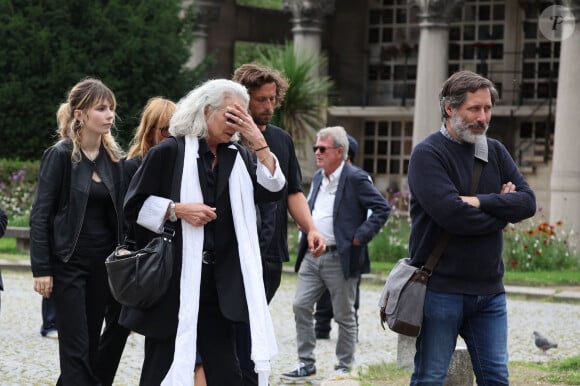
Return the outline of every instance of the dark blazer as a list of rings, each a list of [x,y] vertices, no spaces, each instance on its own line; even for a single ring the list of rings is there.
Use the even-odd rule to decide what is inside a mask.
[[[254,184],[255,201],[274,201],[280,199],[283,189],[279,192],[270,192],[257,183],[255,170],[249,150],[236,144],[234,149],[222,145],[218,147],[219,171],[217,185],[216,212],[216,236],[214,273],[221,312],[229,319],[235,321],[247,321],[248,313],[243,283],[229,195],[229,178],[238,151],[244,160]],[[172,177],[177,151],[177,141],[164,140],[148,152],[132,180],[125,201],[125,216],[128,223],[135,223],[144,201],[151,195],[170,198]],[[164,297],[159,303],[148,309],[139,309],[123,307],[120,318],[120,324],[148,337],[159,338],[166,338],[175,334],[177,330],[179,303],[179,292],[182,257],[182,242],[181,221],[177,221],[174,240],[176,252],[174,270],[170,287]],[[135,232],[137,247],[142,247],[154,234],[135,224]],[[201,177],[200,182],[203,191],[204,181]]]
[[[366,172],[346,162],[341,173],[334,203],[333,216],[333,226],[337,249],[340,258],[345,279],[349,277],[354,277],[369,271],[370,267],[368,263],[369,259],[367,245],[381,229],[387,220],[390,213],[390,207],[385,199],[372,183]],[[320,168],[313,176],[309,205],[312,211],[323,177],[323,172]],[[298,271],[307,249],[307,242],[306,237],[301,237],[295,270]],[[361,245],[357,246],[352,244],[353,239],[357,239]],[[367,218],[369,208],[373,213]]]

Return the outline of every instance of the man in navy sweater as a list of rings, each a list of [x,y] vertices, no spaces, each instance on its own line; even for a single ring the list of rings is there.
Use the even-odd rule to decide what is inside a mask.
[[[492,81],[470,71],[462,71],[452,75],[443,85],[440,96],[443,123],[440,129],[415,146],[411,155],[408,176],[411,198],[410,210],[412,225],[409,242],[409,252],[413,265],[419,267],[423,265],[441,237],[443,231],[447,231],[451,237],[429,280],[425,303],[422,329],[417,341],[411,385],[443,385],[458,334],[466,341],[478,385],[508,385],[507,315],[505,291],[503,283],[504,266],[502,259],[502,231],[507,224],[517,222],[534,215],[536,207],[534,194],[504,146],[496,140],[487,138],[488,154],[475,195],[469,196],[473,171],[475,142],[484,137],[490,121],[492,107],[499,96]]]

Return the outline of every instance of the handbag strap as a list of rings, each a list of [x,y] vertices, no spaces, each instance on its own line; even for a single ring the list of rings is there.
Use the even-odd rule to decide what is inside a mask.
[[[170,197],[172,201],[177,202],[180,200],[180,191],[181,181],[183,170],[185,142],[185,137],[171,137],[176,141],[177,145],[177,150],[176,159],[174,165],[172,181],[172,185]],[[170,221],[166,221],[164,224],[164,234],[167,236],[173,237],[175,230],[175,225]]]
[[[433,271],[447,244],[451,237],[450,233],[444,230],[441,235],[439,241],[434,249],[431,253],[421,270],[427,271],[430,275]],[[474,163],[471,188],[470,195],[475,195],[479,181],[481,176],[482,170],[487,158],[487,154],[485,155],[485,160],[477,156],[477,145],[476,148],[476,155]],[[486,149],[486,154],[487,152],[487,147]]]

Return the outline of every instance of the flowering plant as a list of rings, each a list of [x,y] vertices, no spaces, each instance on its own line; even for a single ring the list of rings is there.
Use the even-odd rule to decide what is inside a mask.
[[[386,198],[391,208],[390,218],[396,217],[397,218],[402,218],[400,217],[408,218],[409,214],[410,196],[410,191],[401,191],[397,189],[388,188]]]
[[[0,182],[0,204],[8,216],[10,225],[27,225],[34,195],[37,185],[27,182],[25,177],[26,171],[25,167],[21,169],[10,174],[7,181]]]
[[[504,230],[504,252],[503,256],[506,270],[528,271],[547,270],[562,270],[578,268],[579,262],[575,242],[577,235],[574,230],[564,226],[563,222],[559,221],[554,224],[550,224],[544,220],[543,215],[540,208],[540,215],[516,224],[510,224]]]
[[[404,257],[408,256],[408,241],[410,229],[410,224],[409,207],[410,195],[408,191],[403,192],[389,188],[387,191],[387,200],[391,208],[391,213],[387,222],[381,230],[369,244],[369,252],[373,261],[380,261],[395,262]]]

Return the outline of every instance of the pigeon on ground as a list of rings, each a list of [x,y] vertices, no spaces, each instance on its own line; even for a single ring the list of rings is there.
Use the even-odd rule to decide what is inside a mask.
[[[545,352],[551,348],[557,348],[559,344],[550,341],[546,338],[539,334],[539,333],[535,331],[533,332],[535,339],[535,345],[539,348],[544,352]]]

